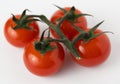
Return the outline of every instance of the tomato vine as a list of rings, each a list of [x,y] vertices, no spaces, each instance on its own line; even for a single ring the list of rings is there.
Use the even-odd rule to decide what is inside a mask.
[[[50,22],[46,16],[44,15],[25,15],[26,10],[24,10],[22,16],[23,14],[24,18],[21,18],[20,21],[21,24],[19,24],[17,24],[17,26],[15,28],[19,27],[22,24],[32,22],[33,21],[42,21],[48,25],[49,27],[50,28],[51,28],[57,33],[60,38],[58,39],[52,39],[44,40],[44,41],[42,40],[43,43],[48,43],[53,41],[62,42],[71,52],[75,57],[76,59],[80,59],[81,57],[80,55],[75,48],[74,44],[79,40],[82,39],[80,40],[84,40],[84,42],[90,41],[89,40],[94,38],[102,34],[102,33],[106,33],[107,32],[98,33],[100,34],[95,34],[93,33],[104,21],[101,22],[96,25],[87,32],[81,29],[74,25],[73,26],[79,33],[80,34],[76,36],[73,40],[69,40],[62,32],[60,28],[61,25],[64,20],[76,21],[74,20],[79,17],[86,16],[86,15],[89,16],[93,16],[89,14],[81,14],[75,15],[75,8],[74,6],[70,8],[72,9],[69,11],[68,12],[58,6],[57,6],[59,9],[65,12],[65,15],[61,18],[60,19],[57,25],[54,24]],[[29,19],[31,18],[38,18],[36,19]],[[14,21],[16,21],[14,17],[13,16]],[[26,28],[30,29],[29,28],[29,27],[26,26]],[[36,45],[38,46],[37,43]],[[36,48],[38,49],[37,46]],[[18,20],[17,22],[19,22]],[[44,46],[45,48],[45,45]]]

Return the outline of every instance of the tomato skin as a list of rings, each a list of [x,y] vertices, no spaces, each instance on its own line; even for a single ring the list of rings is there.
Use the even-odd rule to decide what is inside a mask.
[[[23,47],[29,42],[35,38],[37,38],[39,36],[39,32],[40,32],[38,24],[35,22],[33,22],[29,23],[29,27],[33,28],[30,30],[23,28],[18,29],[14,30],[13,27],[17,26],[16,25],[14,21],[13,22],[12,18],[10,18],[6,21],[4,29],[4,34],[8,42],[14,46],[19,47]],[[20,15],[18,15],[14,16],[18,19],[20,18]]]
[[[81,58],[80,60],[76,59],[73,57],[74,61],[83,66],[90,67],[90,66],[94,66],[98,65],[102,63],[109,57],[111,49],[111,45],[108,37],[106,34],[103,34],[93,39],[86,43],[81,43],[83,42],[79,40],[75,45],[75,46],[81,57]],[[98,33],[102,32],[102,31],[97,29],[94,33]]]
[[[31,42],[25,47],[24,54],[24,63],[27,69],[32,73],[39,76],[47,76],[55,74],[62,66],[64,61],[64,54],[65,56],[63,49],[63,48],[59,43],[53,42],[50,43],[51,46],[56,46],[58,47],[52,50],[47,52],[43,55],[38,51],[34,48],[34,44],[35,40]]]
[[[80,33],[76,30],[75,29],[69,21],[65,20],[65,22],[64,20],[60,27],[62,31],[69,40],[72,40],[74,36],[75,36]],[[73,23],[74,25],[84,30],[87,28],[87,21],[85,17],[83,16],[78,18],[77,18],[76,22]],[[50,20],[53,24],[58,24],[58,20],[57,22],[58,19],[63,17],[64,16],[64,12],[60,10],[57,10],[52,16]],[[59,37],[55,31],[51,29],[51,31],[52,35],[56,38],[60,38]],[[76,9],[75,12],[75,14],[81,14],[82,12],[80,10]],[[66,7],[64,8],[66,11],[70,11],[71,7]]]

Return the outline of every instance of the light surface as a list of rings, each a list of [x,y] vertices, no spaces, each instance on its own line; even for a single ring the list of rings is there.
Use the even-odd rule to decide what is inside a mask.
[[[119,8],[120,8],[119,0],[3,0],[0,4],[0,84],[120,84],[120,12]],[[23,61],[23,49],[13,47],[5,39],[3,31],[5,22],[11,15],[12,13],[15,14],[20,14],[24,9],[28,9],[32,11],[27,13],[32,14],[45,14],[49,19],[51,16],[57,9],[53,4],[55,4],[62,7],[71,6],[75,5],[74,6],[79,9],[84,13],[92,14],[95,17],[86,17],[88,21],[88,26],[89,28],[101,21],[104,20],[106,21],[100,26],[100,29],[107,31],[111,31],[115,34],[107,34],[109,37],[111,41],[112,48],[111,53],[109,58],[106,62],[99,66],[88,68],[80,66],[72,61],[73,60],[69,57],[66,59],[63,67],[58,73],[52,76],[46,77],[39,77],[32,74],[25,68]],[[45,30],[45,25],[41,23],[40,22],[41,30],[42,32],[44,28]]]

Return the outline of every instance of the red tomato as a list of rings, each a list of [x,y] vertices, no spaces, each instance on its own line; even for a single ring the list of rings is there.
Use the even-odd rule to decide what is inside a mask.
[[[39,27],[37,23],[35,22],[33,22],[29,23],[29,27],[33,29],[29,30],[24,28],[20,28],[15,30],[12,28],[16,26],[16,23],[11,19],[13,18],[9,18],[6,23],[4,29],[4,34],[8,42],[14,46],[19,47],[23,47],[30,41],[37,37],[38,37],[39,33]],[[18,19],[20,18],[20,15],[18,15],[14,16]]]
[[[111,49],[111,45],[108,37],[105,33],[101,35],[93,39],[92,39],[86,43],[83,43],[80,39],[75,45],[75,46],[81,57],[80,61],[79,59],[75,59],[73,56],[73,59],[79,64],[85,66],[93,66],[98,65],[104,62],[109,56]],[[94,33],[96,34],[102,32],[102,31],[97,29]]]
[[[64,59],[64,53],[63,48],[59,43],[53,42],[50,43],[51,46],[55,46],[58,47],[54,49],[46,52],[44,55],[39,52],[41,51],[36,50],[34,46],[34,44],[35,40],[29,43],[28,44],[25,48],[24,53],[24,63],[28,70],[32,73],[39,76],[47,76],[51,75],[55,73],[62,67]]]
[[[68,20],[67,20],[63,21],[63,22],[60,27],[62,31],[69,40],[72,40],[74,36],[76,36],[79,32],[76,30],[75,29],[72,25]],[[77,17],[76,22],[73,23],[74,25],[84,30],[87,28],[87,22],[85,17],[83,16],[78,18]],[[63,11],[59,10],[57,11],[53,14],[51,18],[51,22],[54,24],[57,24],[58,23],[58,19],[62,18],[65,14],[64,13]],[[52,35],[56,38],[60,38],[59,37],[56,32],[53,32],[55,31],[51,29],[51,31]],[[80,12],[77,8],[75,11],[75,14],[81,14],[81,10]],[[69,10],[72,8],[68,7],[63,8],[67,11],[71,11]]]

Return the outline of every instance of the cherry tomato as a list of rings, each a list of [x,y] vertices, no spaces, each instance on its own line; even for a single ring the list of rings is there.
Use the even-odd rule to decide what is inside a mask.
[[[67,20],[64,20],[60,27],[62,31],[69,40],[72,40],[74,36],[76,36],[79,32],[76,30],[75,29],[71,23]],[[84,30],[87,28],[87,22],[85,17],[83,16],[78,18],[77,18],[75,22],[73,22],[74,25]],[[58,24],[58,19],[62,18],[65,14],[64,13],[62,10],[59,10],[57,11],[53,14],[51,18],[51,22],[54,24]],[[51,31],[52,35],[56,38],[60,38],[59,37],[56,32],[53,32],[55,31],[51,29]],[[75,12],[75,14],[81,14],[82,12],[80,10],[76,9]],[[66,11],[70,11],[71,7],[66,7],[64,8]]]
[[[4,29],[4,34],[8,42],[14,46],[19,47],[23,47],[30,41],[37,37],[38,37],[39,33],[39,27],[37,23],[35,22],[33,22],[29,23],[29,27],[33,29],[29,30],[24,28],[20,28],[15,30],[12,28],[16,26],[16,23],[11,19],[13,18],[9,18],[6,22]],[[18,20],[20,17],[20,15],[15,15],[15,16]]]
[[[84,66],[94,66],[98,65],[102,63],[109,57],[111,49],[111,45],[108,37],[105,33],[97,37],[92,39],[86,43],[85,43],[82,41],[81,40],[77,41],[77,44],[76,42],[75,47],[79,53],[81,57],[81,59],[75,59],[73,56],[73,58],[75,61],[76,62],[81,65]],[[94,33],[96,34],[102,32],[102,31],[97,29]]]
[[[50,45],[52,46],[56,46],[56,48],[52,50],[48,51],[44,54],[41,54],[40,51],[36,50],[34,46],[34,42],[37,40],[34,40],[29,43],[28,44],[25,48],[24,53],[24,63],[28,70],[32,73],[39,76],[47,76],[55,74],[62,66],[64,61],[64,53],[63,48],[59,43],[55,42],[51,42]]]

